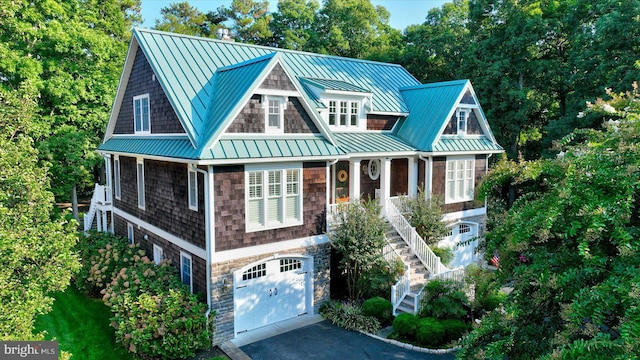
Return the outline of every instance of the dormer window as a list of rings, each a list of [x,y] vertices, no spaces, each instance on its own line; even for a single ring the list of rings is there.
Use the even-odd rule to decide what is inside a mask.
[[[466,135],[467,131],[467,122],[470,110],[471,109],[458,109],[457,114],[457,134],[460,135]]]
[[[284,110],[286,109],[286,98],[278,96],[266,96],[266,94],[263,98],[263,107],[265,110],[265,132],[270,133],[283,133]]]
[[[360,105],[360,101],[343,101],[329,100],[328,123],[330,126],[345,127],[357,127],[359,121]]]
[[[134,132],[137,134],[148,134],[151,132],[150,127],[150,115],[149,94],[145,94],[143,95],[135,96],[133,99],[134,121]]]

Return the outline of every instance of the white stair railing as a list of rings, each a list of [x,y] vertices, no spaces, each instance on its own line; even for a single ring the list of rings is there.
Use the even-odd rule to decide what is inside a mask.
[[[405,297],[410,291],[411,284],[410,281],[410,265],[405,263],[404,273],[400,279],[391,287],[391,300],[393,307],[393,314],[396,315],[398,307],[402,302]]]
[[[84,231],[86,235],[92,227],[93,222],[97,211],[97,206],[99,198],[104,198],[104,191],[99,184],[95,184],[94,191],[93,193],[89,210],[83,217],[84,225]]]
[[[389,199],[387,202],[386,211],[386,215],[389,221],[399,234],[403,240],[407,243],[419,259],[431,274],[437,274],[451,270],[442,263],[440,258],[436,255],[433,252],[426,243],[401,213],[393,200]]]

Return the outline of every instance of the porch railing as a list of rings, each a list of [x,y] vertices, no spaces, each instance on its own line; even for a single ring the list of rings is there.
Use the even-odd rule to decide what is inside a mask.
[[[436,255],[433,252],[421,237],[405,218],[395,204],[399,199],[396,198],[387,200],[386,215],[392,225],[408,245],[431,274],[438,274],[450,270],[442,263],[440,258]]]

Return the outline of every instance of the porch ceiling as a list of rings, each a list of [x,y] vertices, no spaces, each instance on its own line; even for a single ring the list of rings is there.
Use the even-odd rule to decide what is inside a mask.
[[[348,153],[376,153],[413,152],[417,151],[417,149],[395,136],[389,133],[372,132],[368,133],[334,133],[339,148]]]

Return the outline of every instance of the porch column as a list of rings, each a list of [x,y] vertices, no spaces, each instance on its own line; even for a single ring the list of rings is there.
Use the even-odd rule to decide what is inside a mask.
[[[418,173],[418,163],[415,158],[409,156],[408,161],[408,195],[414,197],[415,197],[417,193]]]
[[[386,205],[387,201],[390,197],[391,177],[391,161],[389,158],[381,159],[380,186],[380,204],[382,208],[382,213],[386,215]]]
[[[425,198],[429,200],[432,196],[432,188],[433,180],[432,176],[433,160],[431,156],[429,156],[429,157],[424,160],[426,160],[425,167]]]
[[[350,200],[359,199],[361,194],[360,187],[360,173],[361,175],[360,165],[361,163],[359,159],[357,160],[350,160]]]

